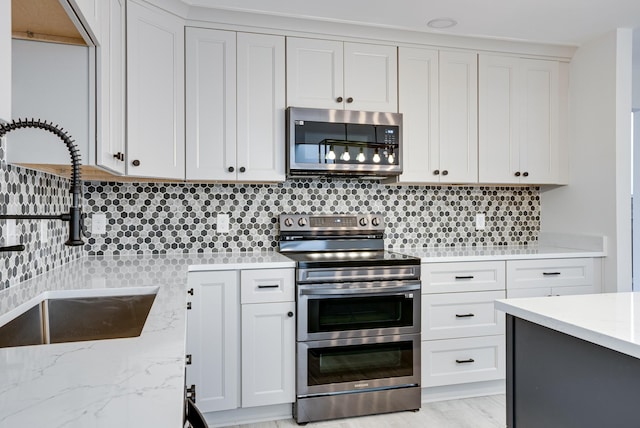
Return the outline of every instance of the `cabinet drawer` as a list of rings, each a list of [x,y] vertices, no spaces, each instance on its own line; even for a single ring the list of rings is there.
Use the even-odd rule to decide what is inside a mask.
[[[422,342],[422,387],[427,387],[474,382],[501,379],[505,377],[505,339],[503,335],[470,338],[428,341]]]
[[[567,295],[590,294],[596,292],[594,286],[586,286],[543,287],[531,288],[518,288],[507,290],[507,298],[543,297]]]
[[[505,298],[505,291],[490,291],[484,292],[433,294],[426,294],[422,296],[422,336],[423,340],[470,337],[474,336],[504,334],[504,314],[494,309],[494,300]]]
[[[295,300],[294,291],[294,269],[258,269],[254,270],[245,270],[241,271],[241,303],[287,302]]]
[[[491,261],[489,262],[433,263],[425,263],[421,265],[422,285],[422,293],[440,293],[474,291],[501,290],[505,290],[505,272],[504,261]]]
[[[593,286],[593,259],[589,258],[575,258],[569,259],[527,260],[507,261],[507,289],[518,288],[556,287],[573,286]]]

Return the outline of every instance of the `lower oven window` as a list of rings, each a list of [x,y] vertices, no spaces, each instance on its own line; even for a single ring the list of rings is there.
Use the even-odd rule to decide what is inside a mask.
[[[377,328],[402,327],[413,325],[413,293],[388,296],[375,296],[351,298],[334,298],[312,299],[308,301],[308,333],[314,333]]]
[[[403,341],[378,344],[374,344],[320,348],[312,348],[308,350],[308,385],[311,386],[345,382],[412,376],[413,372],[413,341]]]

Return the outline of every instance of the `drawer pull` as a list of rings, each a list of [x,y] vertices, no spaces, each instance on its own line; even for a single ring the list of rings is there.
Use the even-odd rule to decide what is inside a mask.
[[[543,272],[543,276],[556,276],[561,275],[561,272]]]
[[[473,275],[470,275],[466,276],[455,276],[456,281],[457,280],[468,279],[474,279],[474,276]]]
[[[472,317],[476,316],[472,313],[467,313],[469,314],[455,314],[456,318],[466,318]]]
[[[258,288],[261,289],[277,288],[280,286],[277,284],[273,284],[275,285],[258,285]]]
[[[475,360],[471,358],[470,358],[466,360],[460,360],[456,359],[456,363],[461,364],[471,363],[475,362]]]

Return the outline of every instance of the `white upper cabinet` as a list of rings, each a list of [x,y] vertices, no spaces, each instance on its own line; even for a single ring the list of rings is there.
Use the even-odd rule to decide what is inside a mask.
[[[399,112],[403,114],[403,152],[402,156],[403,172],[399,178],[400,182],[426,182],[434,180],[432,172],[430,168],[431,160],[438,157],[439,149],[439,129],[438,118],[439,114],[438,87],[439,83],[438,72],[438,50],[411,48],[399,47]]]
[[[472,52],[452,52],[400,47],[399,52],[399,112],[403,114],[403,174],[398,178],[399,182],[432,183],[477,183],[477,55]]]
[[[127,4],[127,172],[129,176],[185,179],[184,112],[184,22],[181,18],[147,4],[129,0]]]
[[[100,3],[101,31],[100,39],[101,43],[96,52],[98,66],[97,114],[99,118],[98,123],[96,158],[96,164],[118,174],[125,174],[126,147],[125,142],[125,114],[126,110],[125,103],[125,0],[105,0]]]
[[[479,177],[481,182],[490,183],[530,183],[541,184],[562,183],[562,176],[560,136],[560,66],[558,61],[537,60],[495,55],[480,55],[479,66]]]
[[[238,181],[285,181],[285,38],[280,36],[238,33],[237,42],[237,157]]]
[[[284,153],[285,127],[285,80],[284,37],[195,28],[186,28],[186,115],[187,119],[186,140],[186,176],[187,180],[260,181],[285,181]]]
[[[101,3],[111,1],[109,0],[66,0],[72,7],[76,14],[79,18],[83,27],[90,34],[94,41],[102,43],[101,39],[103,32],[102,26],[104,22],[102,15],[105,11]]]
[[[235,171],[227,170],[236,166],[236,32],[188,27],[185,34],[186,42],[186,175],[187,180],[236,178]]]
[[[315,108],[341,109],[388,112],[397,112],[398,107],[397,84],[397,50],[395,46],[354,43],[289,37],[287,41],[287,102],[288,106]]]
[[[0,0],[0,57],[3,58],[3,65],[0,69],[0,121],[9,121],[12,119],[11,108],[12,98],[11,83],[12,72],[11,60],[12,56],[11,43],[11,1],[7,0]]]
[[[440,98],[439,96],[440,113],[439,122],[440,126],[439,157],[431,159],[431,173],[440,177],[439,183],[476,183],[478,179],[478,136],[477,125],[478,121],[477,92],[477,54],[473,52],[454,52],[440,51],[439,56]]]

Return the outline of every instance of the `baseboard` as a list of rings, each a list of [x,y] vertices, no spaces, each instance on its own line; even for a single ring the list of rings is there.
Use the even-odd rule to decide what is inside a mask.
[[[286,419],[292,419],[292,403],[264,406],[249,408],[244,408],[222,411],[205,413],[204,416],[210,428],[219,427],[224,427],[232,425],[240,425],[244,424],[265,422]]]

